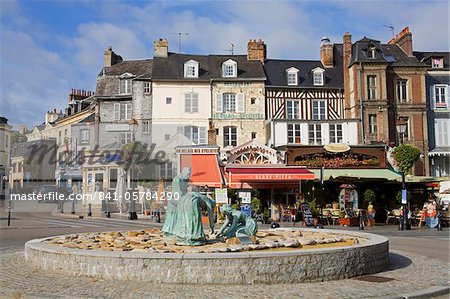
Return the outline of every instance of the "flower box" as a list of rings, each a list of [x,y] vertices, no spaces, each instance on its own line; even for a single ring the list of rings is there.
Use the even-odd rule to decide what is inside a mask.
[[[358,226],[359,224],[359,219],[356,217],[352,218],[340,218],[340,220],[339,221],[341,226]]]

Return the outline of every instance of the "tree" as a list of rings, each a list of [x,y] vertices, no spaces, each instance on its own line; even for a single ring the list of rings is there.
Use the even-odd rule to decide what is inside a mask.
[[[11,131],[11,135],[10,139],[11,141],[11,145],[17,144],[18,143],[25,142],[27,141],[27,137],[21,134],[17,131]]]
[[[403,172],[404,173],[409,173],[412,168],[413,167],[415,162],[419,159],[421,153],[420,149],[413,145],[409,144],[402,144],[394,149],[393,154],[396,163],[399,170]]]
[[[367,189],[364,193],[363,195],[365,203],[366,202],[371,202],[375,201],[376,197],[375,192],[373,190],[369,189]]]

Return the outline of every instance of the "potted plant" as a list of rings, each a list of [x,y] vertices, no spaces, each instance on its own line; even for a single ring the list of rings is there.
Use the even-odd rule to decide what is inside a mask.
[[[339,221],[341,226],[350,226],[350,219],[346,213],[344,212],[346,211],[341,211],[340,216],[340,217]]]
[[[375,212],[372,202],[376,200],[376,196],[374,191],[370,189],[368,189],[363,193],[364,201],[368,203],[367,211],[368,221],[368,226],[371,226],[375,224],[375,218],[374,220],[375,214]]]
[[[266,208],[265,210],[264,208],[263,215],[264,223],[267,224],[269,223],[270,216],[270,212],[268,208]]]
[[[319,211],[317,210],[316,199],[313,199],[309,204],[312,217],[313,217],[313,222],[315,227],[318,223],[318,219]]]

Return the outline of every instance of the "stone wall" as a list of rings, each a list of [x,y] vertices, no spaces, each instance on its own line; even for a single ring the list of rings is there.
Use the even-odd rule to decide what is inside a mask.
[[[42,243],[43,239],[30,241],[25,244],[26,259],[30,262],[45,270],[70,275],[85,275],[107,279],[126,280],[136,280],[160,283],[231,284],[270,284],[334,280],[375,273],[382,271],[389,265],[389,250],[388,239],[381,236],[363,233],[345,232],[345,234],[367,239],[367,241],[350,247],[343,247],[325,248],[313,250],[300,250],[253,252],[181,254],[171,253],[148,253],[93,251],[57,247]],[[344,232],[331,230],[321,230],[321,232],[344,234]]]

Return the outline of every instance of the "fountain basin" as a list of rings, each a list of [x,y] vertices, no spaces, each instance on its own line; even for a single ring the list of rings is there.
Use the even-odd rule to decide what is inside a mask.
[[[389,246],[387,237],[372,234],[356,232],[324,229],[320,230],[301,228],[301,232],[314,232],[327,233],[364,239],[365,241],[349,246],[342,246],[308,249],[270,250],[234,252],[206,253],[162,253],[123,251],[108,251],[79,249],[57,246],[47,243],[51,238],[32,240],[25,244],[26,260],[44,270],[69,275],[84,275],[106,279],[123,280],[135,280],[156,283],[201,284],[271,284],[334,280],[375,273],[385,270],[389,263]]]

